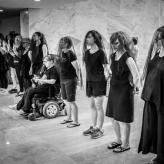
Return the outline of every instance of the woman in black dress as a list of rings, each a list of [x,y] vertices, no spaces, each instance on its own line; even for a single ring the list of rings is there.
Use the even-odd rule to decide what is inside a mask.
[[[30,43],[30,39],[26,38],[25,37],[22,41],[22,42],[24,49],[24,53],[23,51],[21,66],[22,64],[21,68],[21,72],[23,79],[23,85],[25,90],[31,86],[32,85],[31,80],[31,76],[29,74],[30,69],[31,65],[31,62],[29,57]]]
[[[144,72],[142,78],[142,80],[146,79],[145,80],[144,86],[142,94],[142,98],[145,102],[143,117],[142,129],[140,141],[138,151],[144,153],[142,154],[152,153],[156,154],[156,157],[152,159],[150,163],[155,164],[163,164],[164,162],[164,26],[159,28],[158,28],[154,34],[150,48],[148,54],[147,60],[144,68]]]
[[[90,100],[91,114],[91,120],[92,120],[90,128],[84,131],[82,134],[86,136],[91,135],[91,139],[96,139],[102,137],[104,132],[103,130],[104,116],[103,103],[104,97],[106,94],[106,82],[105,71],[108,72],[107,65],[107,60],[103,43],[102,38],[99,32],[92,30],[87,33],[84,40],[83,53],[83,60],[85,64],[86,70],[86,93]]]
[[[22,95],[24,90],[23,85],[23,78],[21,74],[21,62],[24,49],[22,45],[22,38],[20,34],[15,34],[15,38],[13,46],[13,48],[9,50],[9,53],[12,55],[13,59],[13,66],[16,72],[16,76],[14,74],[14,77],[15,79],[12,80],[16,80],[16,77],[17,77],[19,85],[19,91],[17,92],[17,96]],[[11,91],[12,90],[8,91],[11,92]]]
[[[30,48],[30,52],[29,54],[31,62],[30,75],[35,75],[33,74],[37,75],[40,74],[40,71],[43,65],[43,58],[48,55],[48,48],[44,34],[40,32],[35,32],[32,36],[31,44]]]
[[[128,35],[123,32],[119,31],[112,34],[110,38],[110,42],[112,50],[112,53],[110,58],[112,75],[110,82],[110,89],[108,99],[106,114],[108,117],[112,118],[112,122],[113,126],[116,136],[116,141],[112,142],[108,145],[108,149],[113,149],[113,152],[118,153],[123,152],[130,149],[129,141],[130,133],[130,125],[133,121],[134,101],[133,103],[134,93],[135,89],[139,80],[139,74],[135,63],[132,57],[130,57],[130,50],[128,46],[130,44]],[[121,129],[122,129],[121,124],[123,125],[124,131],[123,135],[125,136],[124,140],[122,140]],[[133,83],[132,85],[128,77],[132,74],[133,78]]]

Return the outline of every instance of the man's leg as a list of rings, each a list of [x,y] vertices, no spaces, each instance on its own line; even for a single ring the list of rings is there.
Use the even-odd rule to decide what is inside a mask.
[[[48,87],[49,88],[50,87],[43,85],[39,85],[41,86],[37,86],[36,88],[29,88],[27,94],[25,98],[24,106],[23,107],[23,111],[27,113],[30,113],[31,111],[32,100],[35,94],[44,94],[48,95],[49,91]]]

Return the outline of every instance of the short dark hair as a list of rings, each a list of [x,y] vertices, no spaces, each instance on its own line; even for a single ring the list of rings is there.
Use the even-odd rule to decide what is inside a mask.
[[[132,37],[132,40],[135,46],[136,45],[138,44],[138,37]]]

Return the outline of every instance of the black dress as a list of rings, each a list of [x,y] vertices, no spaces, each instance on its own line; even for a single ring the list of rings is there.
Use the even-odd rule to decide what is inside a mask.
[[[147,76],[145,80],[145,82],[142,94],[142,98],[145,102],[144,110],[143,115],[143,119],[141,136],[139,145],[138,152],[142,152],[144,154],[150,153],[154,153],[158,155],[164,159],[164,57],[160,58],[158,52],[153,59],[149,61],[148,65],[148,69]]]
[[[22,55],[22,60],[21,64],[22,64],[21,68],[21,72],[23,79],[23,83],[25,90],[29,87],[30,87],[32,83],[31,82],[31,76],[29,74],[30,69],[31,65],[31,62],[29,57],[28,56],[28,52],[30,51],[26,51],[25,54]]]
[[[33,62],[32,68],[33,74],[37,74],[38,75],[39,74],[41,69],[43,65],[43,55],[44,57],[43,53],[43,49],[42,51],[43,44],[38,45],[40,46],[34,46],[32,49],[32,64]]]
[[[9,68],[6,58],[5,54],[3,55],[0,51],[0,88],[7,88],[8,87],[8,83],[7,72],[9,69]]]
[[[112,77],[110,83],[110,89],[108,99],[106,114],[106,116],[111,117],[118,121],[122,122],[129,123],[133,122],[134,104],[134,101],[133,88],[130,84],[129,77],[131,73],[126,63],[127,59],[131,56],[127,53],[129,52],[125,52],[117,62],[115,59],[115,55],[114,53],[111,57],[111,63]]]

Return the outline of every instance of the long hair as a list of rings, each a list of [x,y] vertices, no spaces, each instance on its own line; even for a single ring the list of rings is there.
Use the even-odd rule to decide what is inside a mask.
[[[99,49],[103,50],[103,51],[105,54],[106,56],[105,47],[106,46],[104,46],[101,34],[97,31],[95,30],[90,30],[90,32],[89,30],[85,36],[83,44],[83,63],[84,61],[85,54],[87,50],[87,37],[91,34],[93,36],[95,44],[96,44]]]
[[[63,37],[59,40],[58,47],[58,53],[57,54],[59,57],[60,59],[62,56],[62,46],[65,44],[67,44],[67,48],[66,46],[67,49],[72,49],[72,50],[76,56],[74,45],[71,38],[72,37],[66,36],[64,37]]]
[[[36,35],[40,37],[41,45],[45,44],[47,47],[48,49],[48,47],[45,36],[43,33],[39,32],[35,32],[32,36],[31,43],[30,48],[31,46],[31,50],[33,50],[33,49],[36,45],[36,40],[35,42],[33,38],[34,36],[35,35]]]
[[[118,31],[118,32],[113,33],[110,38],[111,55],[112,54],[114,53],[112,46],[113,43],[118,39],[118,40],[121,45],[121,47],[119,47],[123,50],[124,49],[129,52],[130,52],[130,46],[129,48],[130,44],[130,41],[131,43],[129,35],[122,31]]]
[[[152,54],[157,52],[158,48],[157,46],[156,48],[156,45],[158,41],[158,40],[163,39],[164,39],[164,26],[163,26],[159,28],[154,32],[154,34],[149,48],[148,53],[144,67],[142,77],[141,77],[143,81],[145,78],[146,78],[148,65],[149,61],[151,60]],[[162,45],[163,46],[164,48],[164,45]]]

